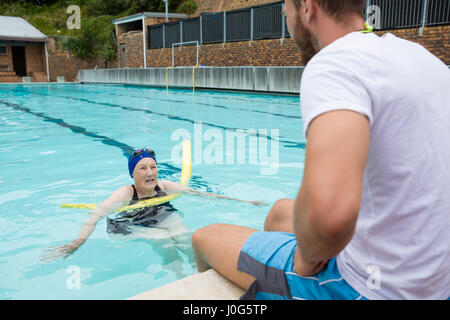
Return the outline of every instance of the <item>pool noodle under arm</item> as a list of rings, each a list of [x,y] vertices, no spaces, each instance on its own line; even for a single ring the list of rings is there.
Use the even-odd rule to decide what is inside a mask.
[[[191,175],[192,164],[191,159],[191,144],[189,140],[184,140],[182,146],[182,166],[180,180],[181,185],[187,186]],[[173,200],[181,195],[181,193],[174,193],[166,196],[139,201],[138,203],[131,205],[123,206],[117,209],[117,211],[126,211],[149,206],[153,206]],[[74,208],[94,210],[98,206],[94,203],[89,204],[62,204],[61,207],[66,208]]]

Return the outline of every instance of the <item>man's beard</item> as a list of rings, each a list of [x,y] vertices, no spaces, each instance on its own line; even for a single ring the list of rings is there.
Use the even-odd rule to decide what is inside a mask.
[[[306,65],[313,57],[318,51],[314,48],[312,40],[312,33],[305,27],[300,18],[298,18],[296,22],[295,28],[295,36],[293,39],[301,55],[302,64]]]

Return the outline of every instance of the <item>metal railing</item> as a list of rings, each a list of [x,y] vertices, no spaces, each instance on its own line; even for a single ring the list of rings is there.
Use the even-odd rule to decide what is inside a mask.
[[[163,24],[148,26],[148,49],[171,48],[172,43],[191,41],[197,41],[201,44],[222,43],[233,41],[249,41],[250,45],[253,40],[270,39],[278,38],[283,39],[289,37],[285,16],[283,12],[284,1],[271,3],[237,10],[203,14],[198,17]],[[450,0],[367,0],[366,19],[377,30],[383,30],[420,27],[422,32],[425,26],[450,25]]]
[[[450,0],[367,0],[367,6],[366,17],[367,21],[375,27],[375,29],[382,30],[406,28],[412,28],[450,24]]]

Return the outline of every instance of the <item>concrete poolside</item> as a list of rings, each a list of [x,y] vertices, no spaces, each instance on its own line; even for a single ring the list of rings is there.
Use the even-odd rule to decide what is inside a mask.
[[[126,299],[127,300],[238,300],[240,296],[244,293],[244,290],[229,281],[213,269],[207,271],[202,273],[198,273],[163,286]]]

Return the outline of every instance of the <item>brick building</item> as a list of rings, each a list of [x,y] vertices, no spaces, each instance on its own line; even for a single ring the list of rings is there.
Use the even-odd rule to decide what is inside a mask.
[[[131,67],[135,68],[138,67],[148,67],[147,62],[147,56],[144,52],[144,48],[148,48],[147,39],[147,26],[159,24],[166,21],[165,13],[151,12],[145,12],[143,13],[134,15],[118,19],[112,20],[116,28],[116,37],[118,46],[117,61],[118,67],[123,68]],[[176,14],[170,13],[168,16],[168,22],[176,21],[177,20],[187,18],[188,16],[184,14]],[[150,65],[154,63],[150,61]]]
[[[0,82],[22,82],[22,77],[26,76],[31,78],[32,82],[44,82],[48,81],[48,62],[46,50],[47,36],[42,33],[22,18],[18,17],[0,16]]]
[[[200,65],[213,66],[301,66],[301,58],[294,43],[290,38],[263,39],[250,41],[225,41],[221,43],[201,43],[198,59]],[[169,43],[163,48],[149,48],[148,44],[149,40],[146,28],[142,29],[142,23],[138,21],[141,26],[126,33],[117,32],[118,36],[118,45],[123,51],[126,46],[126,55],[119,52],[118,56],[120,60],[119,67],[136,68],[168,67],[172,65],[172,50]],[[375,32],[380,35],[389,32],[406,39],[417,42],[429,50],[447,64],[450,65],[450,52],[448,48],[450,44],[450,25],[427,26],[422,30],[418,27],[413,27],[390,30],[386,29]],[[198,6],[196,12],[189,18],[198,17],[206,12],[219,13],[226,11],[248,8],[263,5],[271,5],[277,3],[272,0],[195,0]],[[197,48],[193,46],[183,46],[175,50],[173,59],[175,66],[195,66],[197,58]],[[158,24],[165,22],[160,19],[146,19],[146,26]],[[143,50],[144,38],[147,49]],[[141,19],[138,15],[137,20]]]
[[[149,35],[148,26],[162,26],[165,21],[165,13],[144,12],[112,21],[116,27],[117,55],[115,60],[106,62],[98,58],[88,61],[82,61],[67,50],[56,48],[54,39],[50,38],[47,46],[49,53],[49,76],[51,81],[55,81],[58,76],[64,76],[67,81],[74,81],[80,69],[109,68],[144,68],[167,67],[172,66],[172,55],[171,42],[179,42],[170,40],[166,42],[165,47],[153,48],[149,46],[152,39]],[[207,66],[297,66],[301,65],[301,58],[293,41],[289,37],[279,38],[266,38],[249,41],[228,41],[221,43],[202,43],[199,48],[199,64]],[[375,32],[380,35],[389,32],[406,39],[414,41],[424,46],[448,65],[450,65],[450,24],[427,26],[422,31],[419,27],[399,28],[393,30],[385,29]],[[265,5],[271,5],[281,1],[267,0],[194,0],[198,6],[196,12],[190,16],[169,13],[169,25],[175,24],[179,20],[185,21],[194,19],[208,12],[216,13]],[[195,66],[197,59],[197,51],[195,46],[183,46],[174,50],[174,66]],[[2,63],[2,57],[0,53],[0,72]]]

